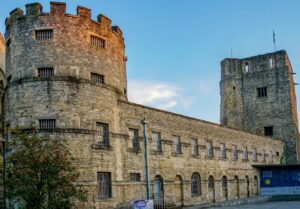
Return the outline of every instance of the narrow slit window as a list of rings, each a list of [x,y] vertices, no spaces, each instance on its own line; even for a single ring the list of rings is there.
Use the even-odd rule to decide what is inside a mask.
[[[54,75],[54,69],[52,68],[39,68],[38,71],[38,77],[45,77],[43,78],[53,77]]]
[[[104,48],[102,49],[106,48],[106,41],[103,39],[99,37],[93,36],[91,36],[91,45],[101,48]]]
[[[51,130],[56,128],[56,120],[54,119],[42,119],[44,120],[39,120],[39,127],[40,129],[44,129]]]
[[[35,31],[36,39],[37,40],[46,40],[53,39],[53,31],[52,29],[48,29],[46,30],[39,30]]]
[[[222,158],[226,158],[226,147],[225,143],[221,143],[221,150],[220,157]]]

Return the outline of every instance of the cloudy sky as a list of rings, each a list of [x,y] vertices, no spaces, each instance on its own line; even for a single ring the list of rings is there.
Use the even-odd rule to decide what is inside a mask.
[[[75,13],[78,4],[92,9],[94,19],[101,12],[112,19],[114,25],[119,25],[123,31],[126,43],[126,51],[128,58],[127,72],[128,72],[129,99],[135,102],[219,123],[219,110],[220,100],[219,91],[220,69],[220,61],[226,57],[230,57],[232,52],[233,57],[241,58],[274,51],[272,40],[272,30],[275,29],[277,45],[277,49],[285,49],[289,55],[296,73],[294,82],[300,82],[299,76],[300,58],[300,0],[126,0],[66,0],[68,13]],[[17,7],[24,9],[25,4],[34,1],[12,0],[0,0],[0,31],[4,32],[4,20],[11,10]],[[44,11],[49,11],[49,1],[42,0],[41,2],[44,6]],[[298,101],[300,101],[299,86],[296,86]]]

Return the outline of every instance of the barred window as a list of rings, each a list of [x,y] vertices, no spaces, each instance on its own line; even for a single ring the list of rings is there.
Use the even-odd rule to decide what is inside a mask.
[[[98,122],[96,124],[97,133],[100,135],[101,138],[100,143],[103,145],[108,145],[110,144],[109,137],[109,125],[104,123]]]
[[[54,75],[54,69],[52,68],[38,68],[38,77],[53,77]]]
[[[39,30],[35,31],[36,36],[36,40],[46,40],[53,39],[53,31],[52,29],[48,29],[46,30]]]
[[[176,135],[172,136],[174,148],[174,153],[178,153],[178,154],[182,153],[181,144],[180,136],[174,136]]]
[[[156,145],[156,151],[161,152],[162,150],[162,149],[161,134],[158,132],[153,132],[152,134],[154,142]]]
[[[104,84],[105,83],[104,76],[96,73],[91,73],[91,81],[95,83]]]
[[[238,160],[238,152],[237,145],[233,145],[232,150],[232,156],[233,160]]]
[[[98,192],[99,198],[108,198],[112,197],[111,179],[111,173],[107,172],[99,172],[98,175]]]
[[[257,161],[257,149],[255,147],[253,150],[253,160],[256,161]]]
[[[129,129],[129,136],[132,141],[133,145],[133,148],[136,149],[140,149],[140,146],[138,134],[138,129]]]
[[[214,155],[213,149],[213,145],[211,141],[210,141],[208,142],[207,143],[207,153],[208,157],[213,157]]]
[[[130,173],[130,181],[134,182],[138,182],[141,181],[141,177],[140,173]]]
[[[221,143],[221,150],[220,157],[222,158],[226,158],[226,148],[225,143]]]
[[[192,151],[192,155],[199,155],[198,144],[197,139],[191,139],[191,145]]]
[[[199,174],[197,173],[193,173],[191,179],[191,193],[193,196],[197,196],[201,195],[201,178]]]
[[[100,48],[106,48],[106,41],[103,39],[99,37],[93,36],[91,36],[91,45],[96,46]]]
[[[44,120],[39,120],[39,128],[42,129],[55,129],[56,127],[56,120],[54,119],[42,119]]]
[[[248,160],[248,149],[245,145],[243,153],[243,160]]]
[[[262,87],[264,88],[257,88],[258,97],[267,97],[267,87]]]
[[[270,150],[269,155],[269,162],[272,163],[273,163],[273,152],[274,151]]]

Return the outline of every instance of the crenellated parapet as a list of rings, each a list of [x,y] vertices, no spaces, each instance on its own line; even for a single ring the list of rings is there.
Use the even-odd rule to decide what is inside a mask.
[[[23,20],[23,19],[28,17],[32,18],[33,17],[49,15],[49,16],[56,17],[68,16],[77,17],[81,18],[83,21],[90,22],[94,24],[98,25],[99,29],[104,28],[123,38],[122,35],[123,35],[121,29],[117,26],[112,26],[112,22],[109,18],[102,14],[97,15],[97,21],[93,20],[92,18],[92,14],[91,9],[82,6],[78,6],[77,9],[77,14],[75,15],[65,13],[67,8],[66,3],[62,2],[50,2],[50,13],[43,12],[43,6],[39,3],[37,2],[35,3],[26,4],[26,13],[20,8],[15,9],[10,12],[10,16],[6,18],[5,24],[7,29],[12,25],[19,21]]]

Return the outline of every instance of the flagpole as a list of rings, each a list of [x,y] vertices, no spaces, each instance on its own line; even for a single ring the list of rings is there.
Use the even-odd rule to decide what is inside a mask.
[[[273,28],[273,39],[274,49],[276,53],[276,41],[275,32]]]

